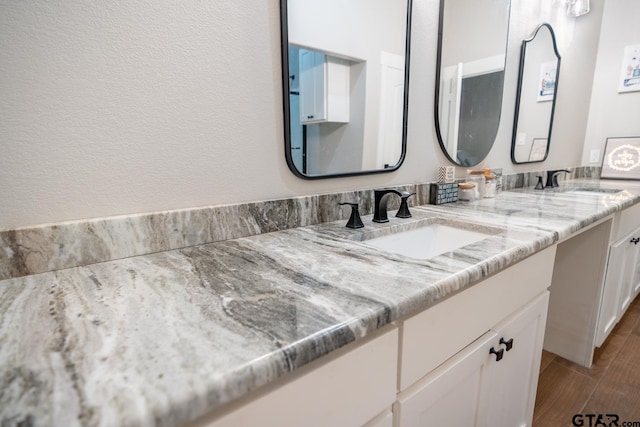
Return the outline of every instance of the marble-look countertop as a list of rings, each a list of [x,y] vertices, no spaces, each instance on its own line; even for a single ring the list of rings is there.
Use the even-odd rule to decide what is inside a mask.
[[[389,224],[373,224],[369,215],[364,217],[365,229],[348,230],[342,221],[287,230],[0,281],[0,424],[48,426],[177,425],[222,406],[392,322],[411,315],[567,237],[591,223],[640,201],[640,186],[614,181],[577,181],[560,190],[502,192],[496,198],[437,206],[413,206],[411,219],[403,220],[391,216]],[[393,228],[411,228],[430,221],[455,224],[491,233],[486,239],[428,260],[416,260],[380,251],[359,241],[370,236],[387,233]],[[572,194],[567,188],[624,188],[617,194]]]

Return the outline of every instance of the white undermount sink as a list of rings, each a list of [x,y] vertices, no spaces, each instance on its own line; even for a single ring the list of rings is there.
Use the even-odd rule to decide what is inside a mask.
[[[484,232],[457,227],[449,225],[435,223],[422,226],[414,229],[365,240],[363,243],[381,250],[416,259],[429,259],[444,253],[455,250],[497,234],[496,230],[490,227]]]

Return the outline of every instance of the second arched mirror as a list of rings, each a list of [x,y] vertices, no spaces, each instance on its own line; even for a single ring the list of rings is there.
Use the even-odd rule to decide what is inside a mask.
[[[548,156],[551,139],[553,120],[560,68],[560,57],[557,48],[554,32],[550,24],[544,23],[537,27],[531,38],[524,40],[521,49],[520,65],[511,151],[511,157],[514,164],[544,161]]]
[[[510,10],[510,0],[440,0],[440,13],[437,67],[436,72],[435,117],[436,130],[440,145],[448,159],[461,166],[472,166],[478,164],[486,157],[494,143],[500,121]]]

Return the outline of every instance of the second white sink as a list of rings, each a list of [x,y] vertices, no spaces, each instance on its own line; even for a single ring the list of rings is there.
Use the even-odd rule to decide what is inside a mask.
[[[428,225],[415,229],[366,240],[363,243],[385,251],[394,253],[416,259],[428,259],[439,255],[485,239],[495,233],[486,233],[457,228],[437,223]]]

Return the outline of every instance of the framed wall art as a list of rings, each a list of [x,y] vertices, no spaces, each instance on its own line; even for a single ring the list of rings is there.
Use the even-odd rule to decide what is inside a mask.
[[[619,83],[618,92],[623,92],[640,91],[640,45],[631,45],[625,47],[624,52]]]
[[[640,137],[609,137],[606,142],[602,166],[601,178],[606,179],[640,180]]]

